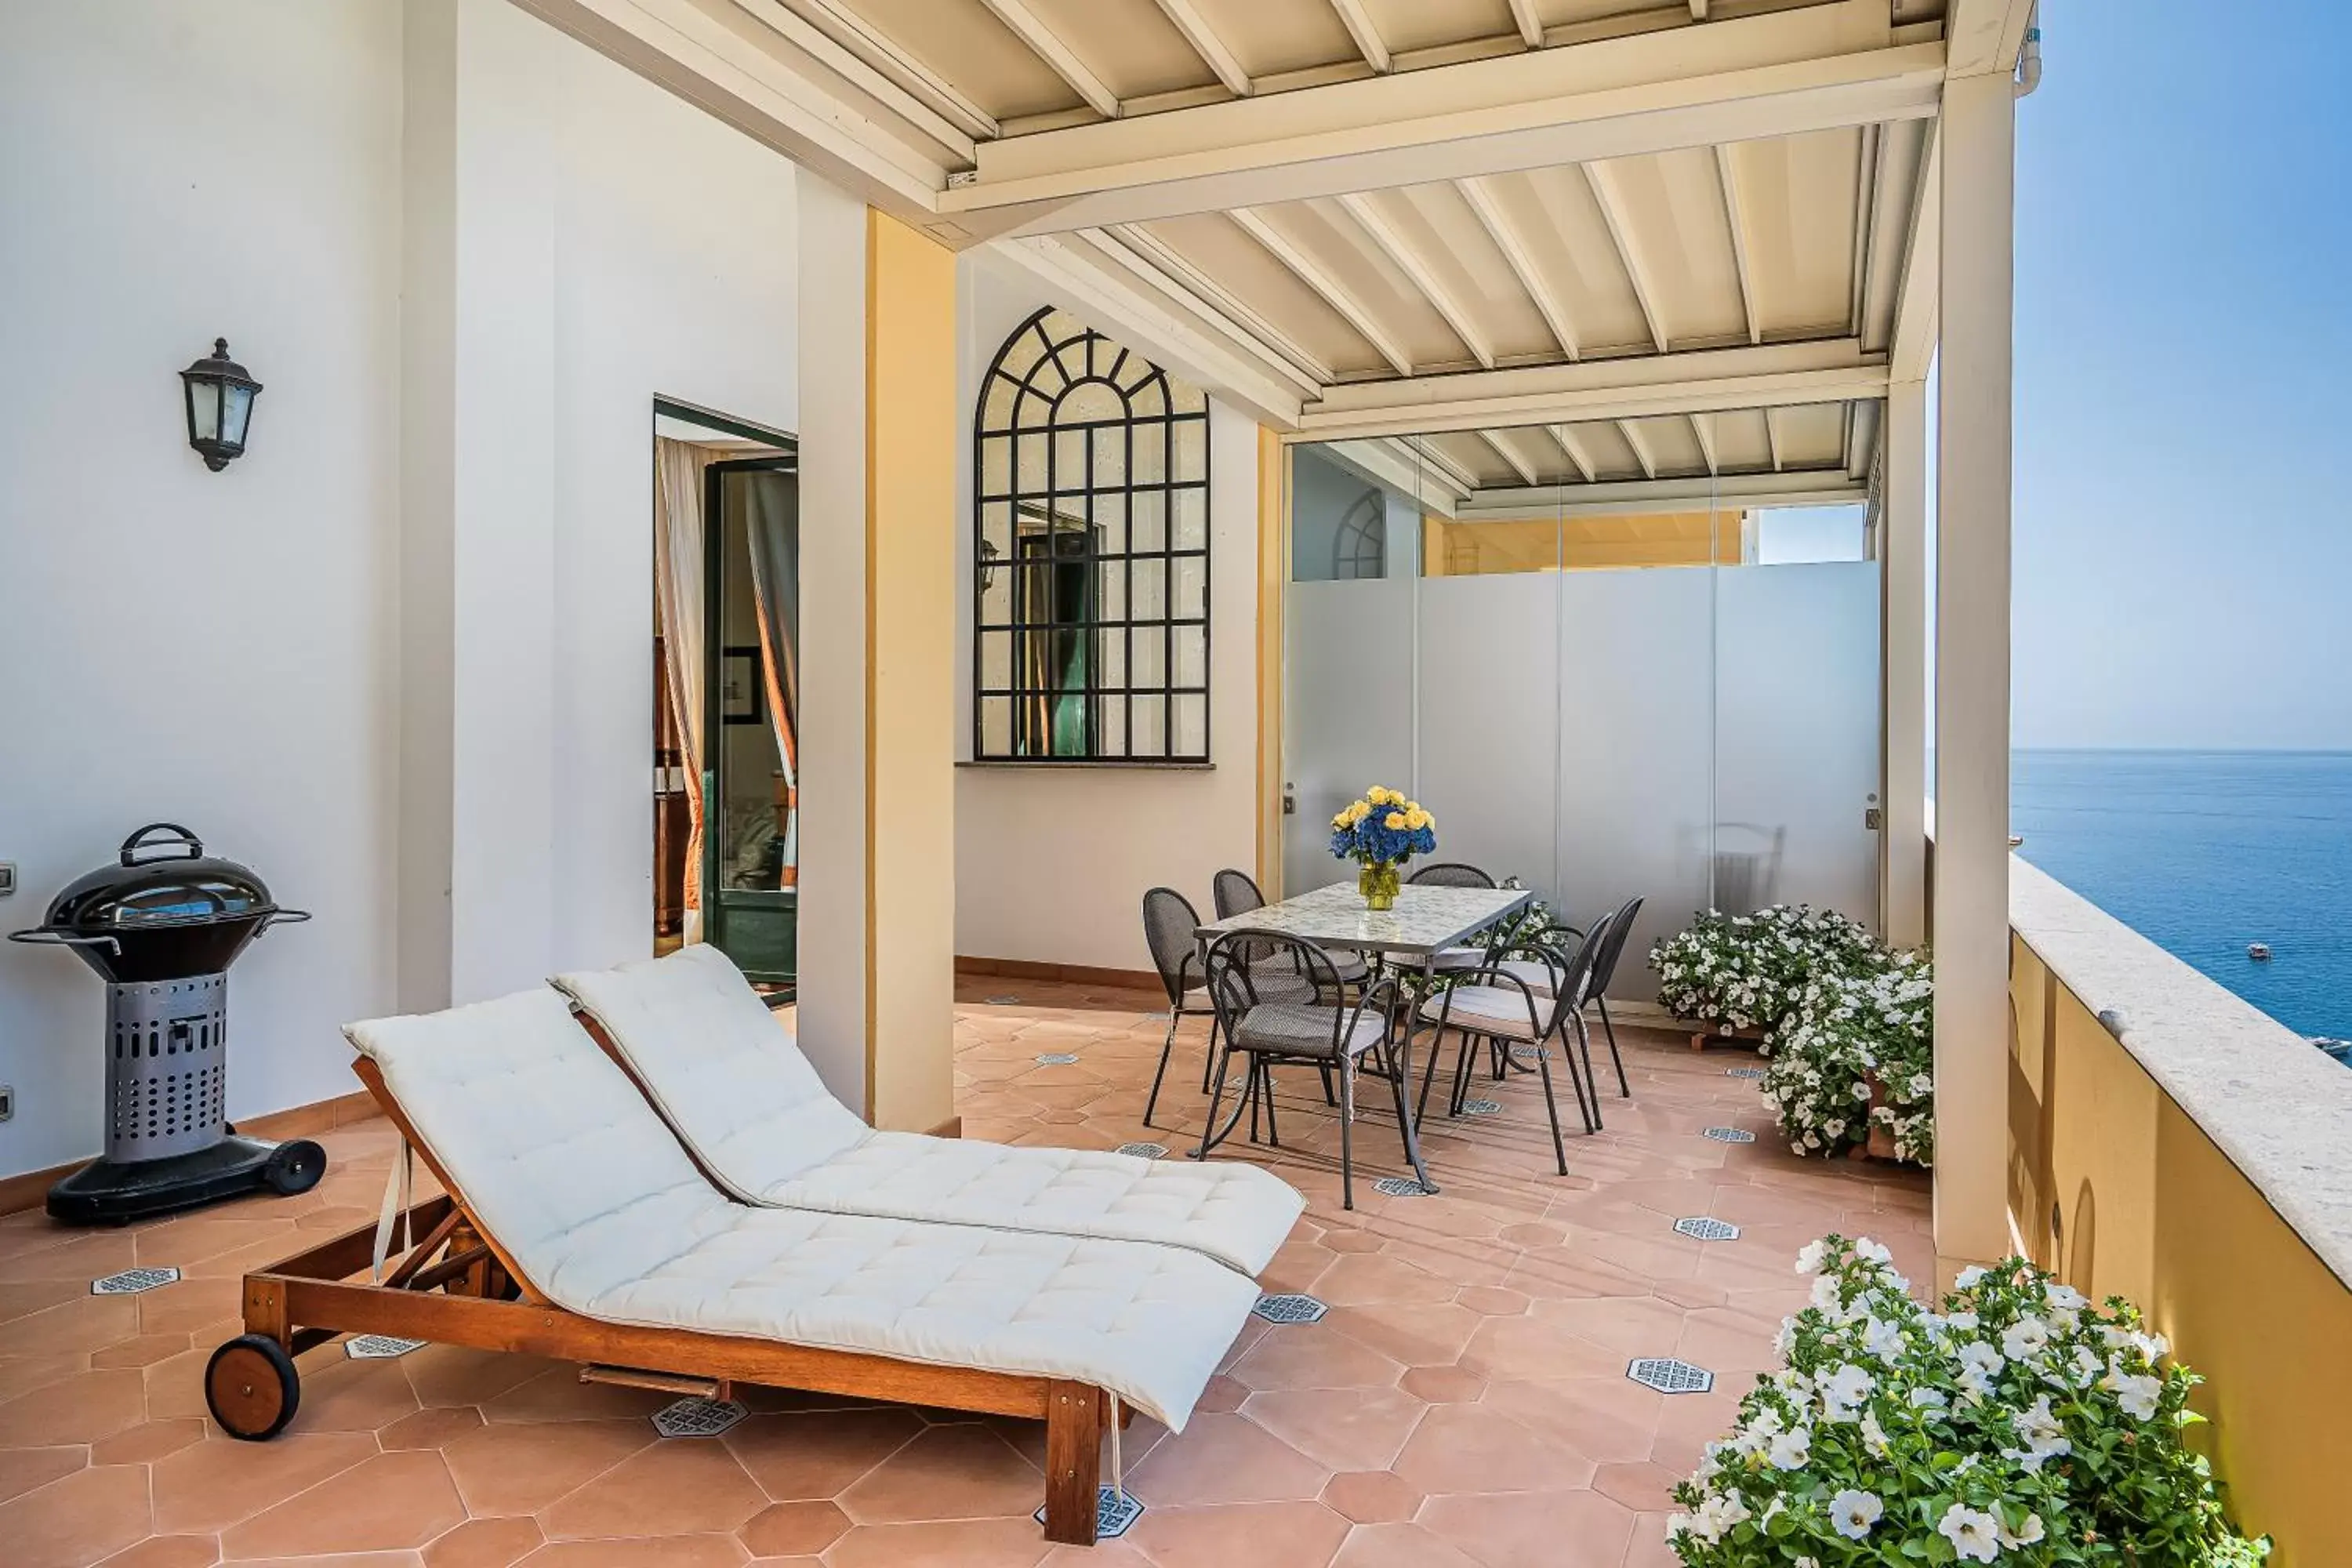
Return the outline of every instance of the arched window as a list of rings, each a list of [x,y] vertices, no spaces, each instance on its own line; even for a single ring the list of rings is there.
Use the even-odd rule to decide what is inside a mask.
[[[1334,535],[1331,577],[1336,580],[1378,579],[1385,577],[1386,507],[1383,493],[1378,489],[1368,489],[1343,515]]]
[[[974,428],[974,759],[985,761],[1209,761],[1208,409],[1205,395],[1060,310],[1047,308],[1023,323],[1000,349],[979,389]]]

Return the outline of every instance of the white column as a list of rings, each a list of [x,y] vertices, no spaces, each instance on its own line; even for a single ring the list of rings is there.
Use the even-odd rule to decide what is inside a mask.
[[[1937,1100],[1936,1244],[1948,1265],[2000,1258],[2010,1249],[2005,1192],[2009,1018],[2008,888],[2014,98],[2008,70],[1948,81],[1942,115],[1941,368],[1938,437],[1935,721],[1937,826],[1933,921],[1937,981],[1935,1009]]]
[[[866,381],[866,209],[864,202],[803,169],[798,174],[802,544],[802,637],[805,669],[799,715],[801,725],[798,1039],[830,1090],[861,1114],[867,1109],[867,950]]]
[[[1885,938],[1895,948],[1916,948],[1926,938],[1926,847],[1925,842],[1927,637],[1926,572],[1927,429],[1925,384],[1915,381],[1891,384],[1886,405],[1878,544],[1883,592],[1881,907]]]

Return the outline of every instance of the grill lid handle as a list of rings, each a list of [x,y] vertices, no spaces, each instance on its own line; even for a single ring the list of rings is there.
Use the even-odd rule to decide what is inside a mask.
[[[198,858],[204,856],[204,847],[200,839],[184,826],[168,822],[158,822],[143,826],[126,838],[120,849],[121,865],[127,868],[166,858],[163,854],[140,854],[142,849],[163,849],[165,846],[165,840],[150,841],[152,837],[163,832],[172,836],[170,843],[184,849],[184,858]]]

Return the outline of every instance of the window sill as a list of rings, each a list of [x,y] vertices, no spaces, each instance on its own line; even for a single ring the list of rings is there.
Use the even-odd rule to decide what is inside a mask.
[[[1216,770],[1214,762],[1170,762],[1149,759],[959,759],[955,764],[958,768],[1038,772],[1082,770],[1205,772]]]

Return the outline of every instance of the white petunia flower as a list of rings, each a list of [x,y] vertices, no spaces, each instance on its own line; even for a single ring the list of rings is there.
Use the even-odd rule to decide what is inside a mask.
[[[2051,1336],[2048,1326],[2036,1318],[2029,1316],[2021,1319],[2004,1331],[2002,1336],[2002,1351],[2012,1360],[2028,1361],[2036,1357],[2048,1347]]]
[[[1873,1411],[1865,1411],[1861,1415],[1860,1428],[1865,1446],[1874,1456],[1884,1458],[1890,1452],[1891,1443]]]
[[[1856,1255],[1872,1262],[1882,1265],[1891,1264],[1892,1253],[1885,1246],[1867,1237],[1858,1239],[1853,1245]]]
[[[1988,1378],[2002,1371],[2006,1363],[2001,1353],[1990,1345],[1980,1342],[1972,1342],[1960,1347],[1957,1356],[1965,1371],[1979,1373]]]
[[[1768,1461],[1773,1468],[1786,1471],[1803,1468],[1810,1458],[1811,1433],[1809,1428],[1800,1427],[1780,1435],[1772,1440],[1767,1454]]]
[[[1865,1321],[1863,1333],[1863,1344],[1868,1353],[1884,1363],[1891,1363],[1900,1357],[1903,1347],[1903,1336],[1899,1326],[1888,1321],[1874,1317]]]
[[[1948,1403],[1946,1395],[1937,1389],[1925,1386],[1916,1386],[1910,1391],[1909,1401],[1914,1409],[1933,1408],[1940,1409],[1947,1407]]]
[[[1999,1521],[1998,1537],[2001,1547],[2011,1550],[2038,1543],[2044,1539],[2046,1532],[2043,1522],[2038,1514],[2029,1513],[2024,1524],[2012,1531],[2008,1526],[2004,1518]]]
[[[1979,1266],[1972,1266],[1961,1269],[1955,1279],[1956,1289],[1964,1290],[1972,1289],[1984,1279],[1988,1270]]]
[[[2078,1311],[2087,1306],[2087,1300],[2081,1292],[2069,1286],[2051,1280],[2044,1285],[2044,1299],[2050,1306],[2060,1310]]]
[[[1854,1420],[1861,1405],[1866,1401],[1876,1384],[1870,1374],[1859,1366],[1843,1363],[1823,1380],[1821,1386],[1825,1418],[1833,1422],[1847,1422]]]
[[[2116,1394],[2120,1407],[2136,1419],[2145,1421],[2155,1416],[2163,1383],[2158,1376],[2127,1373],[2118,1364],[2111,1363],[2107,1375],[2102,1379],[2101,1386]]]
[[[1865,1538],[1885,1511],[1883,1500],[1875,1494],[1853,1489],[1839,1491],[1830,1501],[1830,1515],[1832,1525],[1839,1534],[1848,1539],[1858,1541]]]
[[[1958,1560],[1990,1563],[2000,1553],[2000,1522],[1994,1515],[1956,1502],[1949,1508],[1937,1526],[1937,1531],[1952,1543]]]
[[[1823,1264],[1826,1249],[1825,1240],[1817,1239],[1805,1245],[1797,1256],[1795,1268],[1796,1272],[1801,1275],[1816,1274]]]

